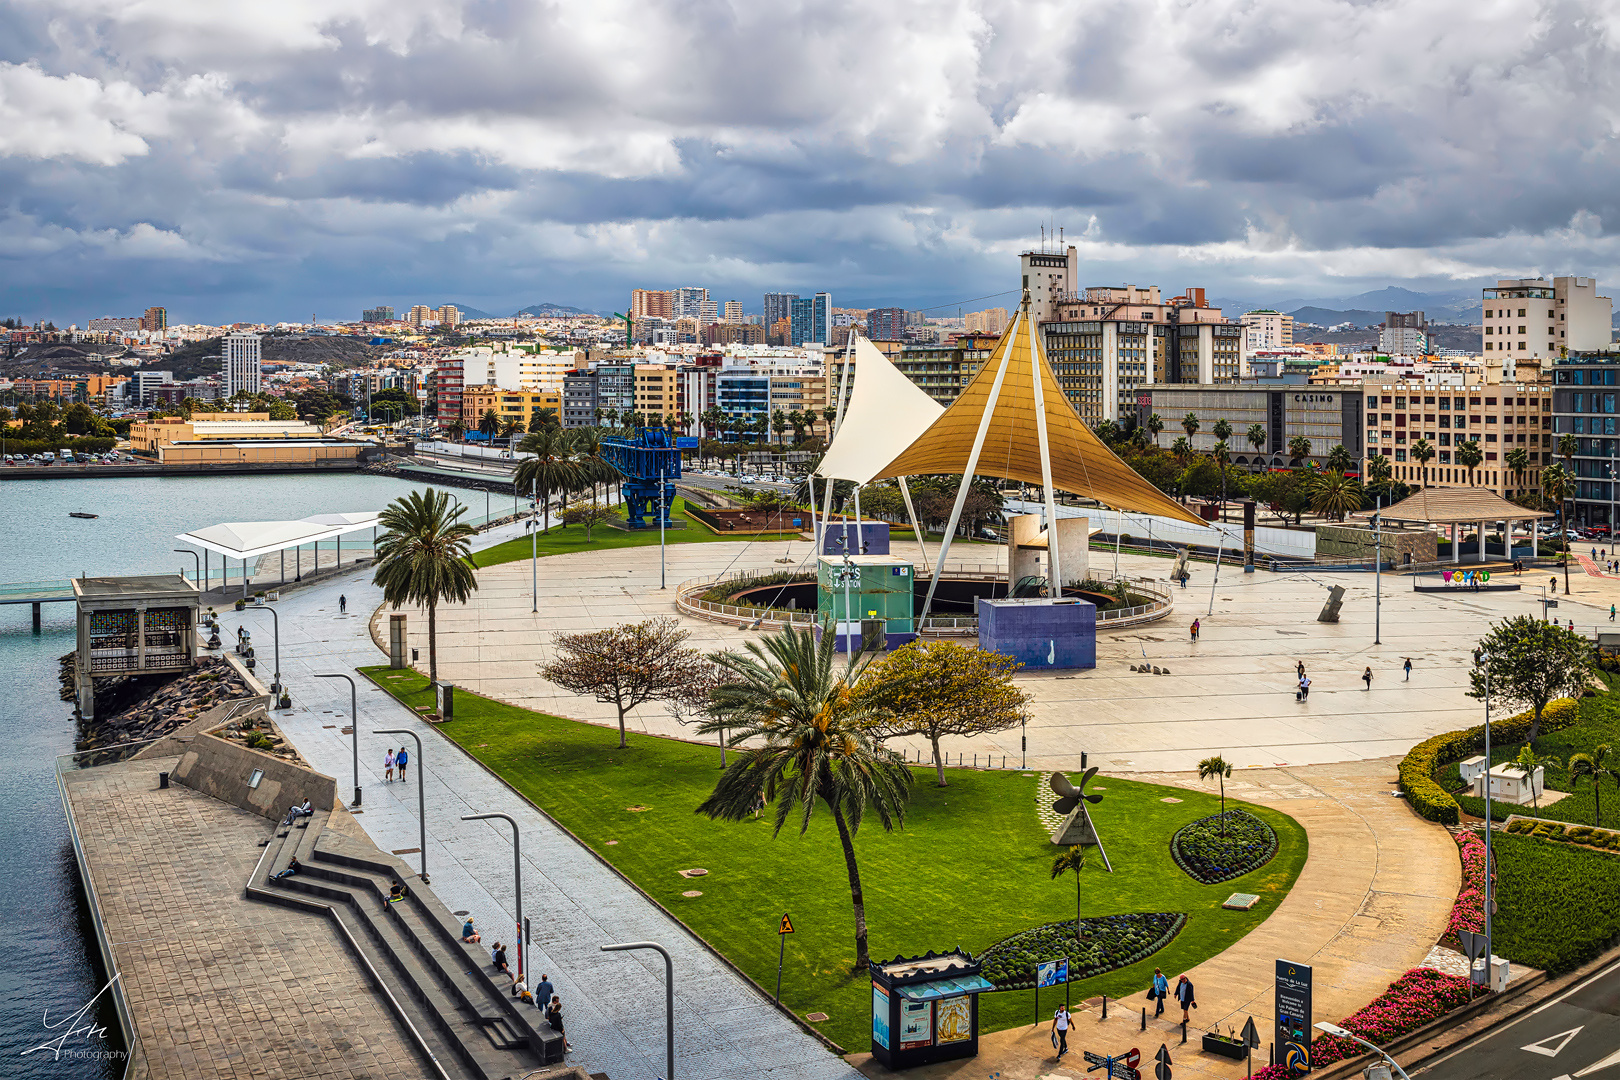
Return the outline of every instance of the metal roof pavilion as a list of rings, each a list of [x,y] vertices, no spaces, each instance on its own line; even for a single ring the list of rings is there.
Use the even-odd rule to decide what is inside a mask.
[[[246,560],[327,540],[336,540],[341,561],[341,536],[377,528],[380,511],[316,515],[296,520],[223,523],[176,535],[177,540],[230,559],[240,559],[243,564],[243,596],[247,594]],[[208,577],[206,573],[201,576],[206,591]]]

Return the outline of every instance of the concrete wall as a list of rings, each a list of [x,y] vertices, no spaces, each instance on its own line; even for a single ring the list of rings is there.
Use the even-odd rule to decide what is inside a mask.
[[[193,789],[272,820],[280,820],[292,805],[300,804],[307,796],[316,810],[332,810],[335,803],[335,779],[267,754],[261,753],[208,734],[199,734],[192,741],[175,768],[172,779]],[[263,776],[255,789],[247,786],[254,770],[263,770]]]
[[[1096,667],[1096,607],[1088,601],[1069,601],[1061,603],[1046,601],[980,599],[977,603],[980,648],[1012,657],[1022,662],[1027,670],[1091,668]]]
[[[1382,556],[1385,562],[1401,565],[1411,562],[1433,562],[1438,560],[1438,534],[1426,529],[1404,530],[1385,527],[1381,535]],[[1319,525],[1316,530],[1318,552],[1323,555],[1342,556],[1372,560],[1375,534],[1372,530],[1360,525]]]

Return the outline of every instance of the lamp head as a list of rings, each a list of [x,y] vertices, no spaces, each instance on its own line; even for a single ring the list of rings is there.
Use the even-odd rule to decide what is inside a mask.
[[[1325,1021],[1321,1021],[1313,1025],[1315,1029],[1320,1030],[1327,1034],[1345,1038],[1352,1037],[1350,1032],[1338,1025]]]

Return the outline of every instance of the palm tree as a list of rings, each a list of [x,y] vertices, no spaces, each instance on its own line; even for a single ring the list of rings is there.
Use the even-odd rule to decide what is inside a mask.
[[[508,448],[510,449],[512,437],[524,430],[523,421],[517,416],[508,416],[501,419],[500,426],[500,435],[507,440]]]
[[[1224,800],[1224,779],[1231,776],[1234,767],[1221,756],[1217,755],[1201,760],[1198,764],[1198,774],[1200,780],[1206,780],[1211,777],[1219,777],[1220,787],[1221,812],[1222,824],[1222,836],[1226,836],[1226,828]]]
[[[1336,444],[1328,453],[1324,460],[1326,467],[1330,470],[1347,474],[1354,465],[1354,460],[1348,450],[1341,444]]]
[[[837,415],[837,409],[829,405],[822,410],[822,416],[827,426],[828,432],[828,441],[830,442],[833,432],[833,428]]]
[[[1522,488],[1524,475],[1529,465],[1528,453],[1524,448],[1516,447],[1505,454],[1505,463],[1514,476],[1515,488]],[[1461,448],[1457,457],[1461,461]],[[1473,443],[1475,449],[1477,452],[1477,443]]]
[[[1111,444],[1119,438],[1119,425],[1115,422],[1106,418],[1097,422],[1093,429],[1098,439],[1106,445]]]
[[[1193,452],[1188,437],[1183,436],[1177,437],[1171,448],[1171,452],[1178,460],[1184,464]]]
[[[1226,419],[1222,418],[1216,421],[1212,428],[1212,433],[1217,441],[1229,441],[1233,433],[1233,429],[1230,423]]]
[[[1513,763],[1521,769],[1531,787],[1534,808],[1539,809],[1539,792],[1534,785],[1534,771],[1539,768],[1557,767],[1562,764],[1561,759],[1553,756],[1542,756],[1537,753],[1531,743],[1525,743]]]
[[[574,459],[570,442],[561,431],[543,431],[529,434],[519,444],[520,450],[535,455],[520,462],[514,479],[518,490],[534,492],[538,497],[545,520],[543,531],[549,532],[549,500],[552,493],[579,489],[580,467]]]
[[[1366,462],[1366,475],[1369,489],[1375,492],[1381,492],[1389,488],[1391,476],[1391,465],[1387,456],[1375,452],[1369,455]]]
[[[1606,761],[1612,751],[1611,745],[1606,743],[1599,745],[1589,752],[1579,752],[1571,755],[1568,764],[1568,775],[1572,786],[1581,779],[1590,777],[1594,787],[1595,815],[1593,824],[1601,828],[1601,781],[1606,775],[1620,784],[1620,770],[1609,768]]]
[[[1258,423],[1252,423],[1247,430],[1246,437],[1258,454],[1269,439],[1265,427]]]
[[[1420,464],[1420,484],[1427,488],[1427,463],[1434,457],[1436,452],[1432,444],[1425,438],[1420,437],[1411,445],[1411,457]]]
[[[1216,442],[1212,450],[1212,455],[1220,468],[1221,476],[1221,518],[1224,523],[1227,499],[1227,466],[1229,455],[1228,443],[1222,439]],[[1218,421],[1217,427],[1226,421]]]
[[[1164,430],[1165,425],[1163,419],[1156,413],[1151,413],[1147,421],[1147,426],[1156,443],[1157,436]]]
[[[436,682],[436,607],[442,601],[465,602],[478,587],[469,541],[474,534],[472,527],[459,521],[466,508],[455,504],[449,494],[429,488],[424,492],[413,491],[390,504],[379,516],[378,522],[384,533],[377,542],[373,583],[382,589],[385,601],[396,610],[407,603],[428,608],[429,678]]]
[[[1361,508],[1364,501],[1363,484],[1339,471],[1322,472],[1311,478],[1308,491],[1313,512],[1331,517],[1335,520],[1342,521],[1347,513]]]
[[[1201,429],[1201,423],[1198,417],[1192,412],[1188,412],[1179,423],[1184,429],[1189,440]]]
[[[1469,482],[1470,487],[1474,486],[1474,473],[1483,460],[1483,453],[1478,440],[1469,440],[1458,445],[1455,454],[1457,463],[1468,470]],[[1524,451],[1515,451],[1523,456]]]
[[[782,437],[790,426],[784,410],[776,409],[770,417],[770,426],[776,436],[776,440],[779,445],[783,442]]]
[[[1570,470],[1563,463],[1555,463],[1542,470],[1542,488],[1548,497],[1554,501],[1559,515],[1560,529],[1560,541],[1564,549],[1561,554],[1564,565],[1565,593],[1569,594],[1569,546],[1567,532],[1565,501],[1575,490],[1575,480]]]
[[[864,897],[853,839],[869,806],[887,832],[902,822],[913,778],[903,759],[872,736],[872,710],[858,704],[854,690],[865,669],[852,657],[848,664],[835,666],[836,635],[825,633],[818,644],[811,632],[791,629],[748,644],[744,654],[728,652],[713,655],[722,681],[711,691],[700,733],[718,735],[732,745],[751,742],[736,755],[697,812],[717,820],[743,821],[762,799],[775,804],[773,836],[792,819],[802,834],[808,830],[817,803],[824,804],[832,816],[843,852],[854,911],[857,974],[869,968],[869,950]]]
[[[592,501],[596,501],[597,483],[610,482],[618,475],[602,456],[602,437],[598,429],[586,428],[575,431],[571,439],[571,446],[581,473],[580,479],[589,483]]]
[[[617,408],[610,407],[600,412],[606,419],[609,428],[616,428],[620,413]]]
[[[466,430],[464,424],[458,419],[452,421],[444,426],[453,441],[457,441],[461,439]]]
[[[1051,868],[1051,879],[1055,880],[1065,873],[1073,872],[1076,880],[1076,943],[1083,946],[1084,942],[1081,933],[1081,909],[1080,872],[1085,866],[1085,853],[1082,846],[1076,845],[1067,848],[1054,858]]]
[[[556,409],[548,406],[536,410],[531,414],[527,431],[532,432],[550,429],[559,429],[561,425]]]
[[[1312,448],[1310,438],[1303,436],[1295,436],[1288,440],[1287,446],[1291,458],[1302,461],[1310,455]]]
[[[1578,451],[1578,439],[1572,434],[1565,434],[1559,438],[1557,448],[1558,454],[1563,457],[1567,468],[1574,474],[1573,458]]]
[[[500,419],[493,409],[485,411],[480,418],[478,426],[479,433],[493,437],[500,429]]]

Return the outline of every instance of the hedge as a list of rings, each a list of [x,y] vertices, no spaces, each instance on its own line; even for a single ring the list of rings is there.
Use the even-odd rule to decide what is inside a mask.
[[[1457,825],[1460,820],[1460,803],[1433,780],[1433,773],[1439,766],[1484,752],[1484,726],[1480,726],[1437,735],[1414,746],[1399,764],[1399,783],[1413,809],[1424,818],[1447,825]],[[1572,726],[1580,719],[1575,699],[1561,698],[1549,704],[1543,711],[1540,732],[1548,733]],[[1524,741],[1529,734],[1533,713],[1528,711],[1493,723],[1493,740],[1503,745]]]

